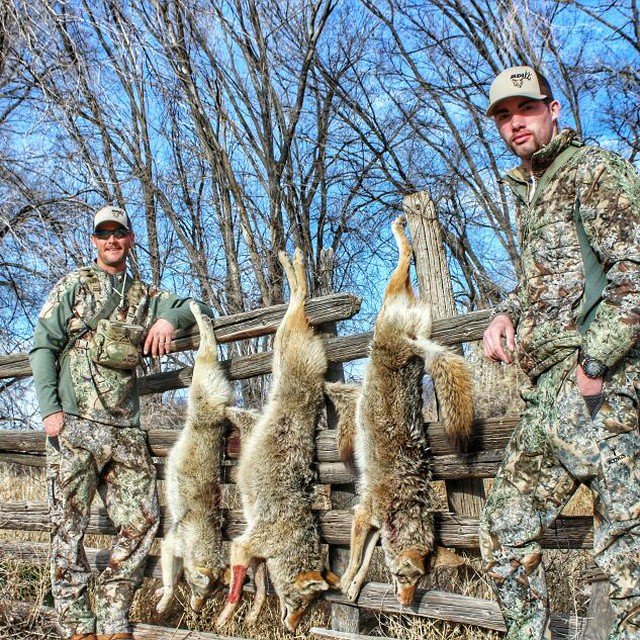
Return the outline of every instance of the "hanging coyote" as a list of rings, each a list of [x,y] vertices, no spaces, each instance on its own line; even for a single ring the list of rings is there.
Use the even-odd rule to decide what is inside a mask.
[[[267,404],[262,416],[242,445],[237,476],[237,486],[241,496],[247,525],[245,532],[233,541],[231,548],[232,578],[227,602],[216,623],[219,629],[231,618],[241,598],[244,579],[249,565],[254,569],[257,598],[245,622],[254,623],[266,598],[266,568],[280,601],[283,622],[289,631],[295,631],[301,616],[315,597],[332,586],[338,587],[338,578],[325,570],[318,531],[311,509],[311,489],[315,478],[312,470],[315,442],[315,427],[323,401],[324,380],[327,364],[323,341],[310,327],[304,308],[307,292],[306,276],[301,250],[296,250],[293,263],[283,251],[278,255],[290,285],[291,295],[289,305],[275,336],[273,351],[273,380]]]
[[[166,497],[171,526],[162,543],[161,559],[163,586],[157,591],[161,598],[156,609],[162,613],[169,604],[182,570],[191,590],[191,608],[199,610],[209,595],[223,582],[229,583],[222,545],[222,515],[220,503],[221,491],[221,471],[224,436],[229,426],[228,415],[235,394],[217,359],[217,347],[211,319],[202,314],[197,304],[192,302],[190,306],[198,324],[200,336],[200,346],[194,365],[188,404],[186,423],[168,458],[166,486]]]
[[[352,600],[356,599],[361,589],[377,541],[380,536],[387,567],[392,575],[396,599],[405,606],[412,602],[418,581],[425,574],[425,561],[434,549],[430,459],[422,414],[421,382],[426,369],[433,379],[447,436],[458,443],[464,443],[469,436],[473,419],[470,373],[463,359],[445,347],[430,340],[431,326],[430,307],[414,297],[409,275],[412,251],[404,230],[406,221],[400,216],[391,226],[399,251],[398,264],[387,285],[382,306],[376,320],[369,361],[356,407],[355,420],[346,417],[339,425],[338,441],[342,457],[348,457],[350,446],[354,448],[356,465],[360,473],[359,484],[362,496],[354,511],[349,565],[340,582],[344,593]]]

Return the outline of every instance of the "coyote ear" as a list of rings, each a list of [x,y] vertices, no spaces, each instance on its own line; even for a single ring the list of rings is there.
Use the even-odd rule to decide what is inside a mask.
[[[330,570],[328,568],[324,573],[324,579],[328,584],[330,589],[337,590],[341,589],[340,588],[341,581],[340,577]]]
[[[452,550],[444,547],[436,547],[430,558],[430,565],[432,568],[445,567],[457,567],[465,564],[464,559]]]
[[[295,583],[296,588],[302,592],[317,591],[324,591],[329,588],[329,584],[324,579],[322,575],[319,571],[312,571],[299,574],[296,578]]]
[[[399,554],[399,558],[400,564],[406,568],[416,572],[424,573],[424,555],[416,549],[409,549]]]

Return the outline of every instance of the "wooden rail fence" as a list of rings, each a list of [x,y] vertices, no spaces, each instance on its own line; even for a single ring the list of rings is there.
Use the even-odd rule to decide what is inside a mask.
[[[396,602],[391,585],[369,582],[363,589],[355,606],[338,593],[327,594],[326,599],[334,604],[354,606],[389,613],[399,612],[474,625],[487,629],[504,630],[503,620],[495,602],[441,591],[420,591],[412,607],[402,607]],[[488,478],[494,476],[511,433],[518,421],[514,416],[477,421],[470,447],[465,454],[456,453],[450,447],[440,424],[436,422],[427,425],[435,479]],[[315,501],[323,541],[331,546],[348,547],[352,512],[330,508],[329,490],[353,482],[353,473],[339,460],[334,430],[319,430],[316,439],[319,489]],[[277,306],[215,320],[215,334],[221,343],[274,333],[286,308]],[[44,436],[41,432],[0,430],[0,461],[32,466],[44,466]],[[462,549],[478,549],[478,519],[441,511],[435,520],[438,545]],[[488,321],[488,312],[476,312],[434,322],[433,337],[446,344],[453,345],[480,339]],[[562,517],[545,537],[542,545],[552,549],[586,549],[592,547],[592,523],[589,517]],[[0,529],[26,531],[46,531],[49,527],[46,503],[15,502],[0,505]],[[335,294],[309,301],[307,308],[312,324],[320,325],[351,318],[361,305],[356,297],[346,294]],[[334,362],[344,362],[365,357],[371,333],[363,333],[349,336],[327,337],[326,343],[329,359]],[[139,378],[139,389],[143,395],[189,386],[191,373],[190,367]],[[242,379],[269,373],[271,365],[271,353],[233,358],[224,365],[232,379]],[[3,542],[0,556],[32,562],[45,562],[48,555],[48,544],[16,541]],[[164,460],[178,435],[176,431],[150,430],[149,442],[161,480],[164,476]],[[0,379],[29,376],[31,372],[25,353],[0,358]],[[585,621],[566,615],[553,615],[553,638],[571,638],[581,631]],[[87,533],[113,534],[114,530],[104,509],[94,505]],[[244,524],[241,510],[227,509],[225,536],[228,540],[242,531]],[[178,334],[172,346],[177,352],[198,347],[197,329]],[[232,484],[238,449],[237,436],[227,440],[227,468],[225,482]],[[107,564],[108,550],[87,549],[89,563],[98,570]],[[151,556],[146,567],[146,576],[160,578],[159,557]],[[354,638],[358,635],[315,629],[313,635]],[[200,634],[189,637],[213,638],[213,634]],[[159,535],[165,531],[164,510]],[[153,634],[142,625],[139,632],[146,633]]]

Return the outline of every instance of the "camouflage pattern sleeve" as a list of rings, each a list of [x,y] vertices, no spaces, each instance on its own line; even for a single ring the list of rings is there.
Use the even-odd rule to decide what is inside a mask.
[[[623,357],[640,337],[640,180],[634,168],[617,155],[595,148],[592,153],[587,153],[578,167],[576,179],[581,218],[588,238],[605,271],[607,282],[594,318],[583,338],[583,349],[588,355],[601,361],[610,367]]]
[[[495,307],[492,310],[491,315],[491,319],[495,318],[497,315],[504,314],[508,315],[510,318],[514,327],[517,327],[520,318],[521,310],[521,306],[517,289],[512,292]]]
[[[157,320],[162,318],[170,322],[176,330],[188,328],[195,324],[195,319],[189,307],[190,298],[180,298],[175,295],[165,291],[151,289],[149,293],[150,298],[147,322],[148,327]],[[200,308],[205,315],[212,317],[213,315],[211,308],[199,302]]]
[[[58,358],[68,341],[67,326],[69,319],[73,316],[72,305],[78,281],[75,273],[67,276],[58,282],[51,291],[39,315],[34,335],[34,344],[29,353],[29,359],[33,373],[36,395],[42,418],[62,410],[62,406],[58,392]]]

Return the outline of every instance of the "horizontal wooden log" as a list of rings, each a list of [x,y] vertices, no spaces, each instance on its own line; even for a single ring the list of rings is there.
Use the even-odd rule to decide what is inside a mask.
[[[369,582],[364,585],[356,604],[360,607],[386,613],[401,613],[466,624],[499,631],[505,631],[504,622],[496,602],[447,592],[418,590],[414,604],[408,608],[399,605],[393,594],[392,586],[385,583]],[[41,563],[48,561],[49,545],[45,543],[10,542],[3,546],[2,553],[5,557],[21,561]],[[554,639],[569,638],[569,629],[575,632],[581,628],[583,620],[579,618],[553,614],[551,626]],[[92,569],[103,570],[108,564],[108,550],[86,549],[87,559]],[[334,637],[340,640],[359,640],[365,637],[326,630],[315,629],[310,630],[310,634],[319,637]],[[161,578],[159,556],[150,556],[145,567],[145,577]],[[329,602],[339,604],[352,604],[344,595],[334,592],[327,592],[324,597]]]
[[[433,339],[449,345],[480,339],[488,323],[489,311],[479,311],[434,322],[432,335]],[[346,362],[366,357],[372,333],[368,332],[349,336],[341,336],[325,339],[325,346],[328,359],[332,362]],[[237,357],[221,363],[231,380],[240,380],[271,373],[271,351],[254,355]],[[141,395],[163,392],[190,386],[191,368],[184,368],[143,377],[139,380],[138,387]]]
[[[519,416],[505,416],[501,417],[475,421],[472,440],[466,454],[455,453],[440,423],[429,423],[425,425],[431,452],[434,457],[445,456],[453,456],[447,464],[459,464],[463,466],[478,461],[489,461],[494,458],[479,457],[478,453],[504,450],[513,430],[519,421]],[[45,438],[43,431],[0,430],[0,453],[22,453],[40,455],[44,454]],[[336,431],[327,429],[316,432],[316,457],[319,462],[340,462],[336,442]],[[179,435],[179,430],[150,430],[148,434],[152,455],[156,457],[166,457]],[[227,449],[228,457],[233,458],[238,456],[239,446],[238,441],[232,441]]]
[[[591,549],[593,544],[592,527],[592,518],[584,516],[568,516],[559,518],[542,539],[542,547],[554,549]],[[478,520],[474,518],[466,518],[439,511],[436,515],[436,537],[439,545],[464,549],[474,549],[478,547]],[[35,531],[45,531],[49,529],[48,513],[47,506],[43,503],[23,502],[5,503],[0,506],[0,529]],[[318,514],[321,535],[325,543],[345,546],[349,545],[352,513],[344,510],[334,510]],[[113,535],[115,531],[104,509],[93,508],[87,533]],[[225,511],[225,534],[227,539],[235,537],[243,532],[246,523],[240,510]],[[160,535],[164,534],[166,525],[163,507],[161,515]]]
[[[187,629],[168,627],[163,627],[156,625],[137,623],[133,625],[134,637],[138,640],[251,640],[251,638],[225,636],[218,634]]]
[[[432,464],[434,480],[444,480],[466,478],[485,478],[494,477],[500,463],[503,451],[498,450],[479,454],[470,460],[463,456],[452,455],[448,456],[435,457]],[[326,462],[317,464],[318,482],[323,485],[341,485],[350,484],[357,480],[357,476],[351,468],[341,462]],[[44,455],[38,455],[7,453],[0,452],[0,462],[6,462],[35,467],[44,467],[46,463]],[[157,479],[163,481],[166,477],[166,466],[163,461],[156,463]],[[235,475],[232,470],[236,467],[231,466],[224,474],[224,483],[235,483]]]
[[[429,591],[417,589],[413,604],[409,607],[404,607],[397,602],[391,585],[385,583],[369,582],[364,585],[357,600],[358,607],[384,613],[410,614],[422,617],[475,626],[504,632],[506,629],[502,615],[496,602],[447,592],[433,590]],[[572,616],[552,614],[550,626],[553,640],[567,640],[579,637],[575,634],[583,629],[584,619]],[[344,604],[350,603],[346,597],[337,593],[329,593],[326,597],[328,601]]]
[[[462,342],[480,339],[487,324],[489,315],[487,311],[480,311],[435,322],[433,330],[433,338],[445,344],[457,344]],[[330,338],[325,341],[328,359],[333,362],[345,362],[366,357],[372,334],[368,332],[349,336],[342,336]],[[178,369],[142,377],[138,380],[138,388],[140,395],[145,395],[189,387],[192,371],[190,367]],[[234,358],[221,363],[231,380],[239,380],[267,374],[271,372],[271,351],[258,354]],[[17,356],[0,356],[0,379],[12,377],[25,377],[32,374],[25,353],[21,359]]]
[[[320,638],[329,638],[337,640],[394,640],[396,639],[389,636],[376,636],[345,632],[332,630],[332,629],[316,627],[312,627],[309,631],[309,635]]]
[[[286,303],[233,315],[220,317],[214,320],[214,332],[219,344],[266,335],[275,333],[287,308]],[[356,296],[346,293],[338,293],[309,300],[305,306],[312,326],[351,318],[360,310],[361,300]],[[23,352],[7,356],[0,356],[0,379],[15,377],[26,377],[32,374],[27,355]],[[199,344],[197,325],[189,329],[176,332],[172,345],[173,352],[195,349]]]

